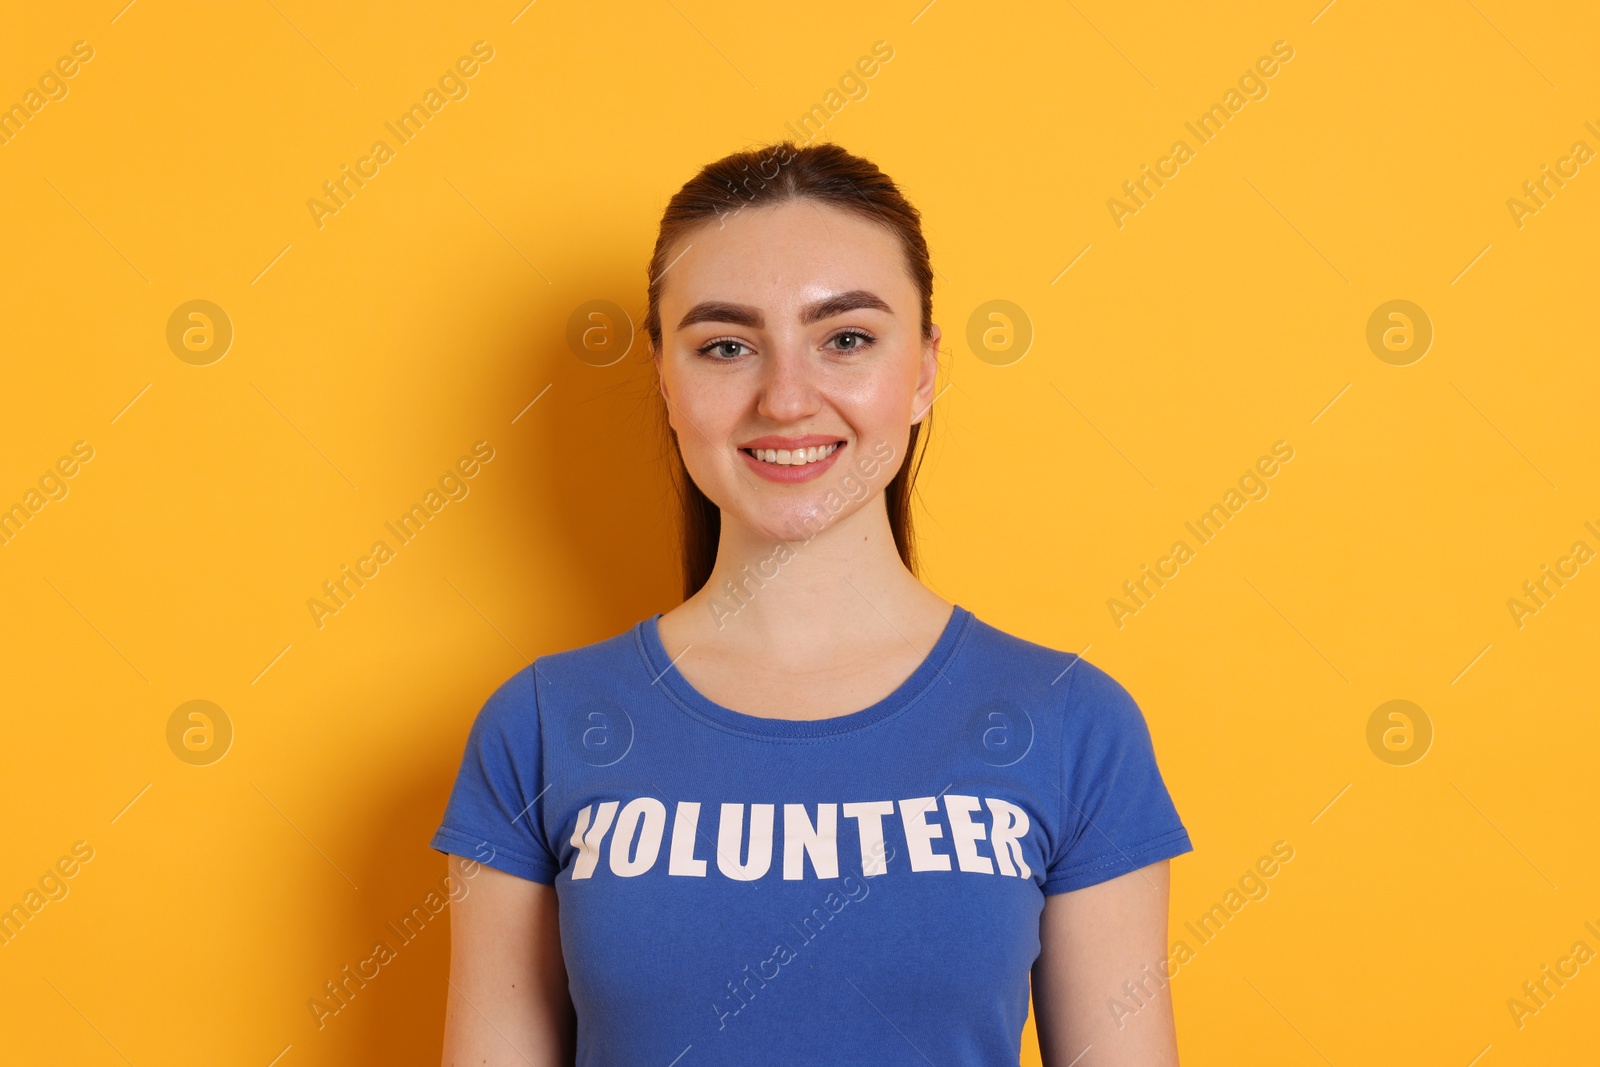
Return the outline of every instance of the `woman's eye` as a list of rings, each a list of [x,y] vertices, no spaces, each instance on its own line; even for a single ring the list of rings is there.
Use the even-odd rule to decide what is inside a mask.
[[[737,357],[741,354],[739,350],[745,348],[742,342],[731,339],[716,339],[697,349],[700,354],[724,360],[730,360]]]
[[[851,330],[837,335],[830,340],[838,346],[835,350],[844,351],[851,351],[862,350],[869,347],[875,342],[875,338],[863,331]]]

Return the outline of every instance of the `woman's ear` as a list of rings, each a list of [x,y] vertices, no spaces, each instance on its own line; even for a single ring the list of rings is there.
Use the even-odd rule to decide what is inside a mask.
[[[652,360],[656,373],[658,389],[664,399],[670,402],[664,376],[662,372],[662,352],[660,346],[653,343],[651,344]]]
[[[672,402],[663,370],[662,348],[652,345],[652,360],[656,373],[658,391],[663,399],[667,424],[676,439],[678,416],[677,405]]]
[[[919,373],[913,400],[913,424],[920,423],[926,416],[937,397],[934,391],[937,380],[939,345],[942,335],[939,325],[935,324],[930,327],[930,336],[921,354]]]

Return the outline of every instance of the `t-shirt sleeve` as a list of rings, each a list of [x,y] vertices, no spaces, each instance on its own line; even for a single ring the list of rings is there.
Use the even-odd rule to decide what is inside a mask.
[[[1072,663],[1063,725],[1060,794],[1062,828],[1046,871],[1043,890],[1046,895],[1088,887],[1193,849],[1158,767],[1148,726],[1138,705],[1124,687],[1100,669],[1080,658]]]
[[[437,851],[461,856],[538,883],[553,884],[561,867],[542,830],[540,798],[545,787],[542,760],[543,750],[537,699],[535,666],[529,666],[502,684],[483,705],[473,723],[443,818],[429,845]]]

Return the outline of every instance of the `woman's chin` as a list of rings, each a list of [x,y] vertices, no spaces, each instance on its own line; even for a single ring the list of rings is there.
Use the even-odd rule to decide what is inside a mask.
[[[754,537],[764,541],[803,542],[825,532],[853,509],[853,503],[836,492],[831,495],[845,501],[846,506],[835,513],[826,504],[829,494],[820,491],[811,499],[794,502],[782,508],[771,508],[739,514],[739,519]]]

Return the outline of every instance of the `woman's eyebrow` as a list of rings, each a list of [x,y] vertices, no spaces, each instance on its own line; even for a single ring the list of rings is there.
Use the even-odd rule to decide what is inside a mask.
[[[760,310],[749,306],[717,301],[704,301],[691,308],[680,321],[677,328],[681,330],[691,325],[703,322],[728,323],[747,327],[753,329],[763,328],[764,319]]]
[[[857,289],[838,294],[807,306],[802,312],[801,319],[802,324],[810,324],[854,310],[869,309],[881,310],[893,314],[892,308],[878,296],[868,291]]]
[[[749,306],[720,301],[704,301],[691,308],[679,322],[678,329],[704,322],[727,323],[760,330],[764,325],[764,316],[760,310]],[[807,325],[854,310],[870,309],[893,313],[893,309],[882,299],[869,291],[857,289],[834,295],[809,305],[802,310],[800,322]]]

